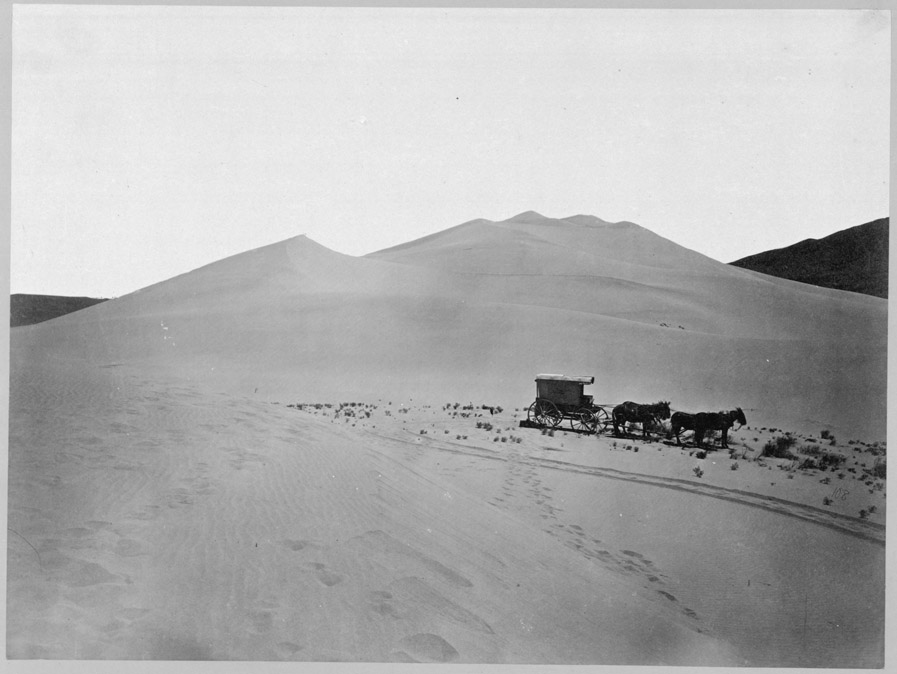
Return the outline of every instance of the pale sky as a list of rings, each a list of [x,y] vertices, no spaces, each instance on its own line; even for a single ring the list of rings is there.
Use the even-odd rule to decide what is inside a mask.
[[[890,13],[865,11],[350,8],[14,5],[13,19],[11,292],[109,297],[126,294],[213,261],[300,234],[339,252],[358,256],[479,218],[501,220],[530,209],[554,218],[584,213],[610,221],[628,220],[723,262],[889,216]]]

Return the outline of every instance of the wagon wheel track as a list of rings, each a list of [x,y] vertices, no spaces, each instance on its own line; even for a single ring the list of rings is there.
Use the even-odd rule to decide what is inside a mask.
[[[884,546],[886,529],[884,525],[844,515],[819,508],[771,496],[767,496],[741,490],[731,489],[683,479],[650,475],[531,456],[519,455],[514,460],[532,466],[603,478],[620,480],[695,494],[732,502],[803,520]],[[507,456],[498,452],[445,441],[431,440],[426,446],[440,451],[491,460],[508,461]],[[368,431],[379,437],[420,447],[417,440],[408,440],[395,436]]]

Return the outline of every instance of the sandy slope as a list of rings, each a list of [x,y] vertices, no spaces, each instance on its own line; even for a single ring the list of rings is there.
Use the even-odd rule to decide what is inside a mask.
[[[393,661],[737,663],[734,650],[646,591],[637,589],[512,513],[486,505],[480,493],[467,494],[430,467],[419,465],[401,442],[354,433],[279,406],[221,395],[191,385],[147,379],[124,368],[85,369],[51,365],[14,371],[10,502],[8,650],[13,658],[76,658],[275,659]],[[478,474],[476,457],[465,457],[455,468]]]
[[[584,216],[553,221],[529,212],[504,223],[478,221],[362,259],[340,255],[300,237],[231,258],[49,323],[12,330],[9,499],[8,654],[14,658],[136,658],[634,664],[874,665],[882,659],[885,490],[864,483],[865,444],[885,436],[885,301],[772,279],[717,263],[627,223],[611,224]],[[594,375],[597,402],[671,400],[675,409],[745,408],[750,426],[735,439],[744,467],[732,472],[727,455],[699,460],[675,447],[576,436],[548,438],[530,429],[505,444],[440,408],[449,401],[481,401],[509,409],[501,421],[508,434],[534,396],[532,377],[542,370]],[[753,458],[778,428],[813,436],[832,431],[853,472],[831,479]],[[287,403],[353,401],[376,405],[364,419],[288,408]]]
[[[866,666],[881,660],[883,597],[884,547],[881,525],[839,514],[837,504],[824,522],[814,510],[825,491],[815,476],[800,474],[791,482],[777,467],[771,474],[778,487],[759,488],[768,470],[735,438],[732,444],[748,455],[733,472],[724,451],[699,462],[683,450],[664,445],[516,428],[521,412],[463,418],[438,408],[382,401],[334,414],[334,409],[305,410],[223,394],[188,381],[159,379],[132,367],[86,368],[78,364],[49,363],[13,370],[9,527],[8,652],[12,658],[220,659],[454,662]],[[851,506],[867,504],[854,480]],[[701,481],[689,474],[696,463],[708,469]],[[493,423],[500,432],[475,427],[478,420]]]
[[[766,424],[795,428],[828,424],[843,435],[884,440],[886,411],[886,300],[774,279],[715,262],[629,223],[611,225],[583,215],[561,221],[527,214],[503,223],[475,222],[362,259],[336,254],[302,237],[238,255],[121,298],[42,325],[14,330],[11,347],[20,359],[35,353],[82,357],[95,364],[143,363],[154,370],[187,374],[234,393],[259,395],[267,399],[339,399],[405,395],[421,399],[503,398],[523,404],[532,397],[532,378],[538,371],[595,374],[597,397],[606,402],[670,400],[676,409],[693,410],[742,407]]]

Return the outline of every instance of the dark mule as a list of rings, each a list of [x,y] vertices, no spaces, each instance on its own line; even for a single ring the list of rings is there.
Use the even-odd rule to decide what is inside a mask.
[[[727,431],[737,422],[742,426],[746,424],[746,419],[741,407],[734,410],[715,413],[704,412],[694,415],[694,437],[696,446],[702,447],[704,434],[708,431],[721,431],[721,447],[728,448],[727,439]]]
[[[640,404],[627,401],[613,408],[612,419],[614,434],[619,436],[619,427],[629,423],[638,423],[642,424],[643,438],[648,438],[648,423],[670,418],[670,409],[669,402],[660,402],[653,404]]]
[[[683,412],[676,412],[672,414],[671,421],[671,432],[676,438],[677,445],[681,445],[679,434],[681,430],[694,430],[695,415]]]

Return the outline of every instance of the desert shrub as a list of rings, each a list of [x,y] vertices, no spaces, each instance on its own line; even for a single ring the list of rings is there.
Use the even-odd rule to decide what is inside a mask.
[[[809,456],[818,456],[824,452],[818,445],[812,444],[802,445],[798,450],[798,452]]]
[[[697,466],[693,468],[693,471],[696,476],[696,477],[700,478],[703,476],[704,472],[701,468]]]
[[[878,459],[872,468],[871,472],[873,477],[882,479],[886,478],[886,459]]]
[[[824,506],[825,504],[826,506],[831,505],[832,501],[832,499],[828,497],[824,497],[823,502]]]
[[[707,455],[707,451],[698,451],[695,455],[697,459],[705,459]]]
[[[830,431],[823,429],[820,433],[820,437],[823,439],[828,439],[832,436],[831,435]]]
[[[737,461],[733,461],[733,462],[730,466],[730,470],[738,470],[739,466],[738,462]]]
[[[773,438],[764,445],[761,455],[776,458],[793,459],[797,459],[789,450],[796,444],[796,439],[788,435]]]
[[[861,519],[865,519],[868,517],[868,513],[867,510],[863,509],[864,510],[860,510],[859,515]]]
[[[846,457],[842,455],[828,452],[823,452],[821,456],[818,458],[819,466],[821,470],[831,469],[834,470],[846,461]]]

